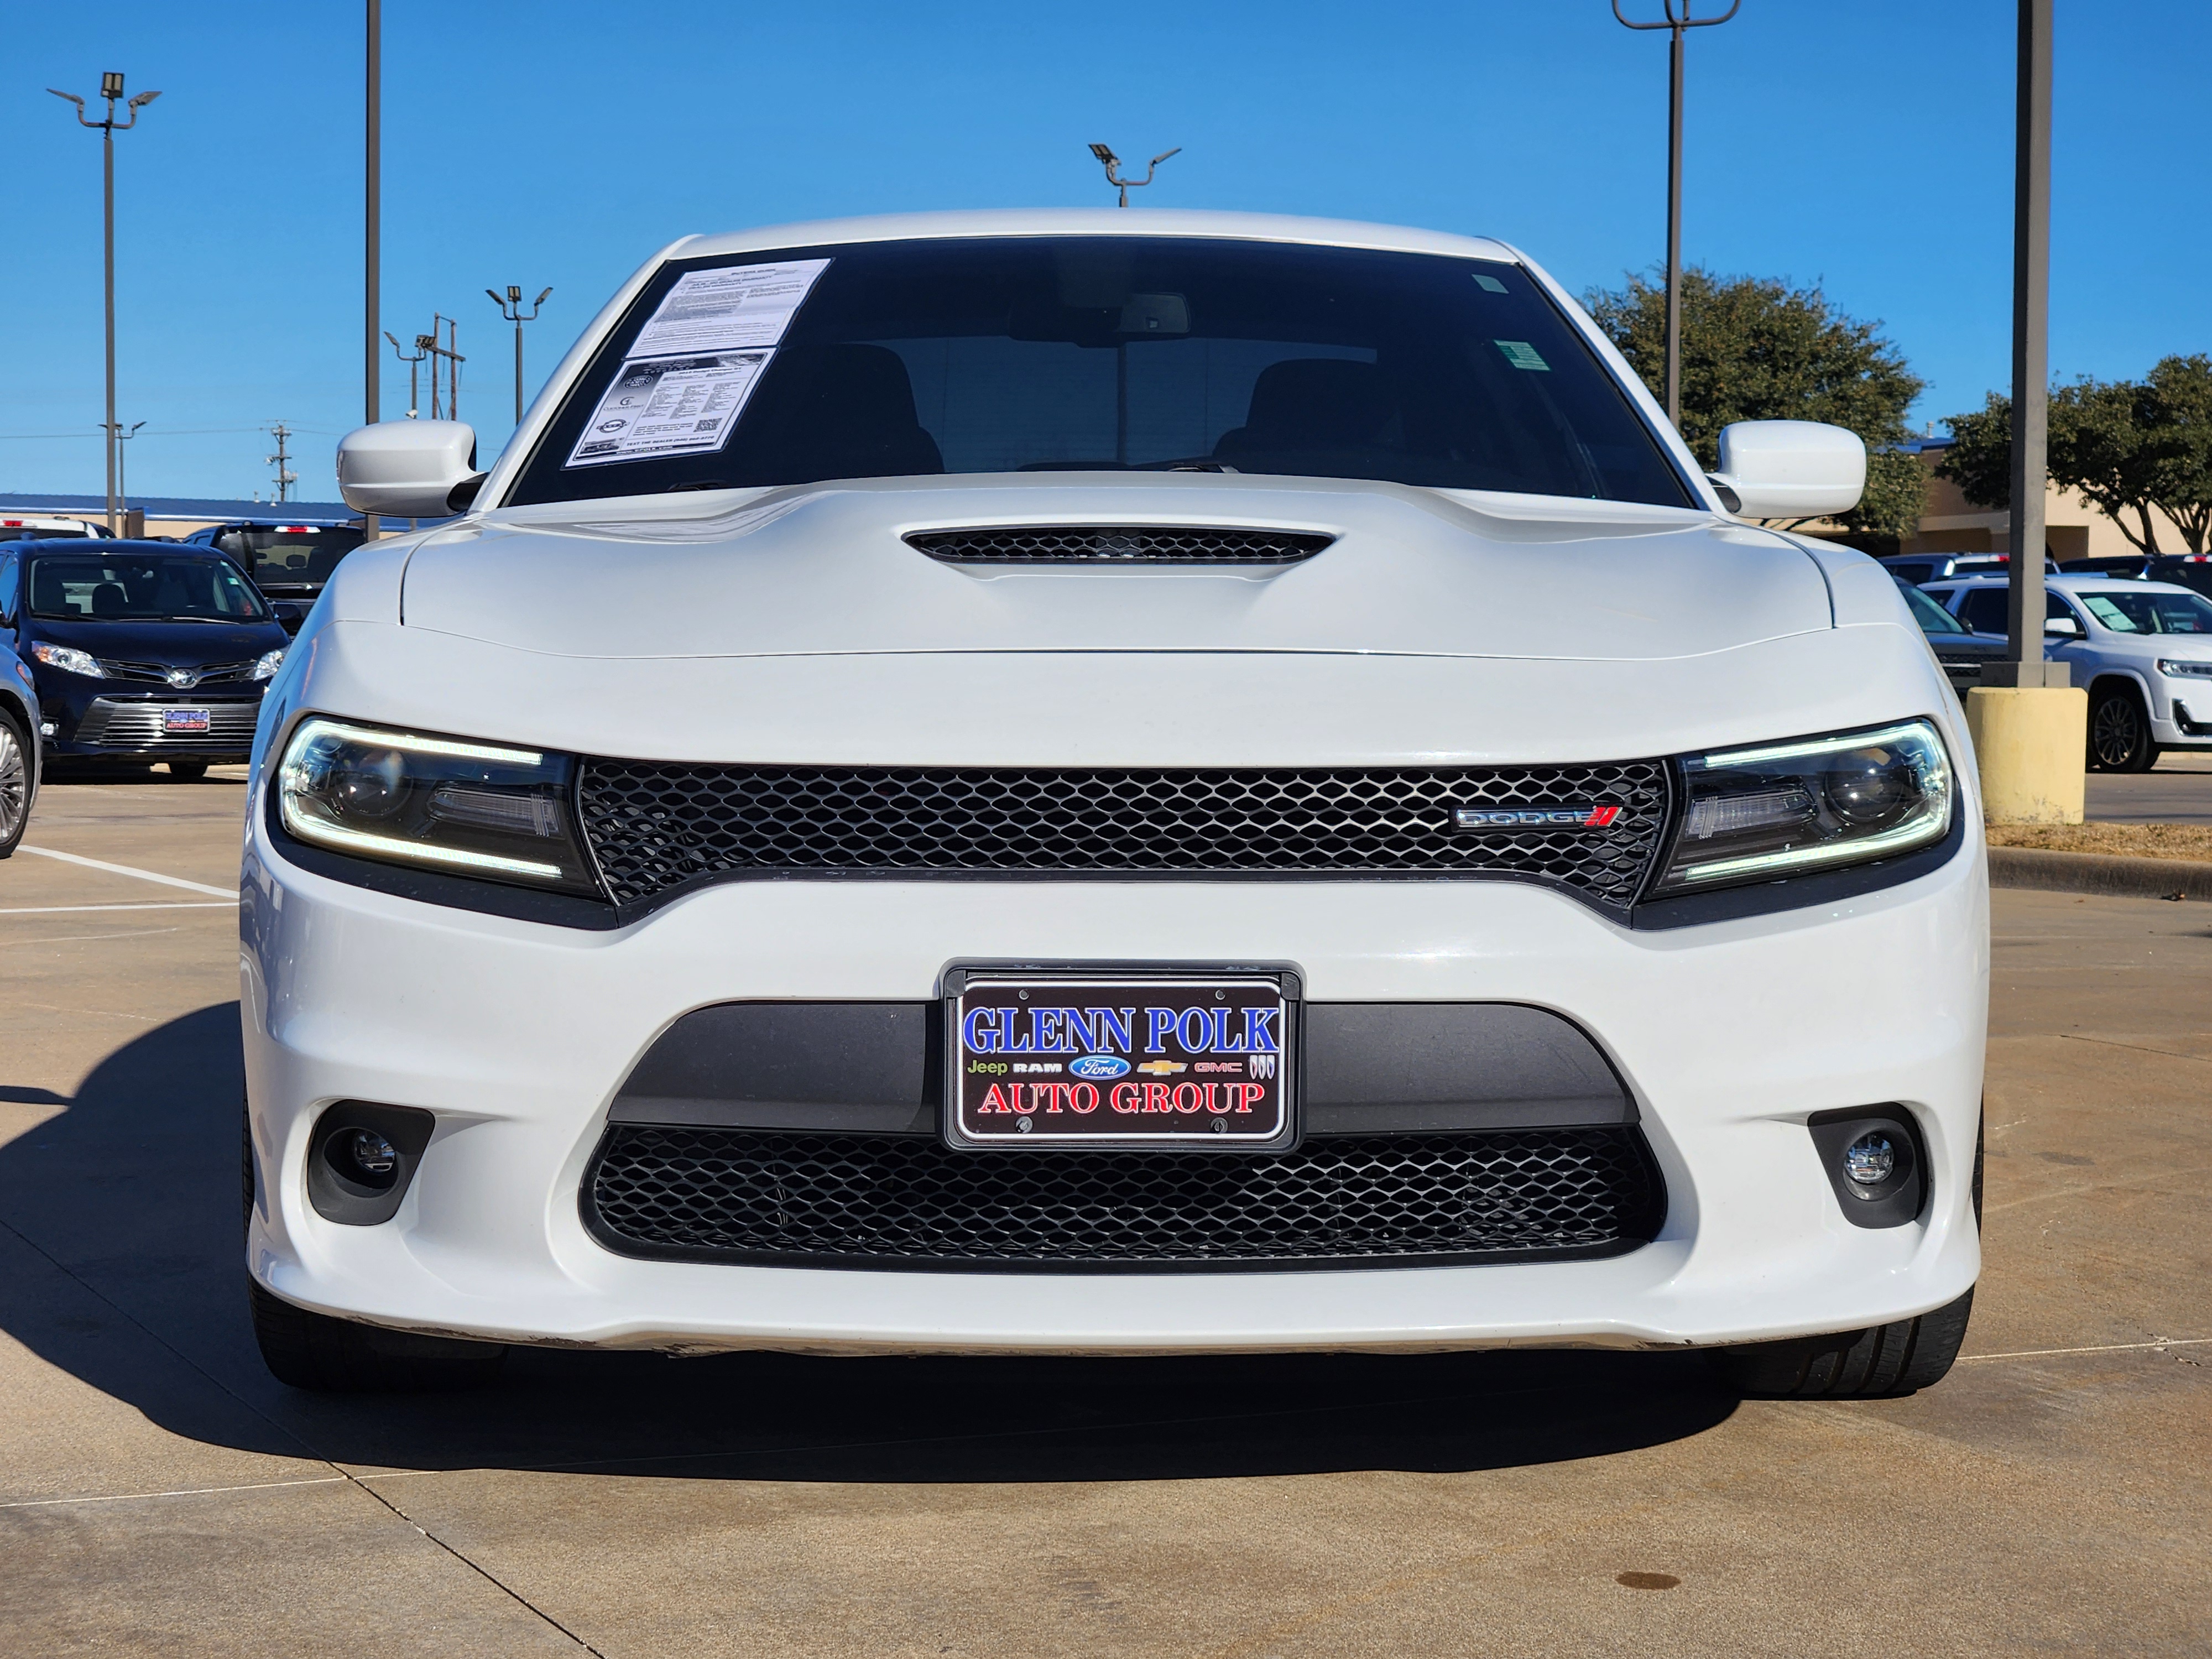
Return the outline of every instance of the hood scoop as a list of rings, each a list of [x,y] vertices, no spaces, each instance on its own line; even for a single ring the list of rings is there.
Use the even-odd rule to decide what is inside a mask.
[[[1254,528],[1167,526],[1061,524],[1030,526],[1001,526],[912,532],[903,540],[939,562],[965,565],[1038,565],[1099,564],[1276,566],[1297,563],[1319,554],[1337,538],[1334,534]]]

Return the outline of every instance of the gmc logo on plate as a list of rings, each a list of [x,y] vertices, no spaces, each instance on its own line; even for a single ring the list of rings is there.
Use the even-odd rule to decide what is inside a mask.
[[[1623,810],[1620,805],[1579,804],[1563,807],[1511,809],[1461,807],[1453,809],[1453,828],[1465,831],[1508,830],[1536,828],[1575,828],[1605,829],[1613,824]]]

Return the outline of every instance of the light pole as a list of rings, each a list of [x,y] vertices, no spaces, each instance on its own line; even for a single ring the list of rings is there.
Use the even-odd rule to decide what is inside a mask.
[[[379,333],[380,322],[380,0],[365,0],[365,181],[364,361],[365,423],[374,425],[380,420]],[[363,516],[364,538],[371,542],[380,538],[380,515],[369,512]]]
[[[519,286],[509,284],[503,297],[493,289],[484,290],[499,308],[503,318],[514,325],[515,398],[515,422],[519,426],[524,413],[524,346],[523,325],[536,319],[543,304],[553,290],[550,285],[532,302],[531,311],[526,316],[521,310],[521,290]]]
[[[427,356],[428,337],[419,335],[415,338],[416,351],[410,356],[403,351],[397,337],[386,331],[384,337],[390,342],[398,359],[410,366],[410,394],[407,419],[417,419],[419,412],[419,366]]]
[[[80,125],[103,131],[106,380],[106,524],[111,535],[117,531],[118,489],[118,470],[119,458],[115,412],[114,212],[113,133],[134,127],[140,110],[162,94],[158,91],[146,91],[128,99],[128,120],[117,121],[115,105],[125,95],[125,74],[112,70],[102,74],[100,96],[106,101],[106,117],[97,122],[87,118],[83,98],[50,88],[50,93],[74,104]]]
[[[1668,419],[1679,429],[1680,422],[1680,386],[1681,264],[1680,257],[1680,217],[1684,40],[1686,29],[1723,24],[1735,15],[1741,0],[1733,0],[1725,14],[1696,20],[1691,16],[1692,0],[1662,0],[1665,21],[1640,22],[1629,21],[1620,11],[1620,0],[1611,0],[1617,21],[1632,30],[1671,30],[1667,253],[1665,400]]]
[[[135,436],[146,422],[143,421],[133,424],[126,430],[118,430],[116,434],[117,450],[117,492],[120,510],[127,516],[127,472],[124,464],[124,454],[121,445]]]
[[[1181,145],[1152,158],[1145,178],[1139,179],[1129,179],[1121,176],[1118,171],[1121,164],[1117,155],[1106,144],[1093,143],[1089,146],[1094,157],[1104,166],[1107,182],[1120,191],[1118,205],[1123,209],[1128,208],[1127,188],[1149,185],[1159,163],[1180,152]]]

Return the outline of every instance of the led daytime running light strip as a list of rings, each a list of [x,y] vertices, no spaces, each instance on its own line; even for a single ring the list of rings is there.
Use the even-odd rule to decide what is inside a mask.
[[[319,716],[307,720],[292,741],[295,745],[325,734],[394,749],[454,758],[479,760],[535,767],[544,765],[544,756],[539,752],[357,726]]]
[[[1688,769],[1708,770],[1841,752],[1916,738],[1929,741],[1933,735],[1924,722],[1915,720],[1869,732],[1741,750],[1713,752],[1691,757],[1684,763]]]
[[[377,836],[328,823],[295,811],[295,796],[288,787],[283,797],[283,816],[287,829],[301,838],[342,848],[405,862],[432,862],[519,875],[558,879],[563,873],[559,866]]]
[[[1784,872],[1826,863],[1866,860],[1936,839],[1949,827],[1948,811],[1939,818],[1930,813],[1875,835],[1773,853],[1751,854],[1683,867],[1680,878],[1686,881],[1705,881],[1733,875]]]

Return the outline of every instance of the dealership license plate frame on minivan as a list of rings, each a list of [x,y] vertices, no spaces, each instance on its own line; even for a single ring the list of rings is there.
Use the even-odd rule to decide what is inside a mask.
[[[944,1139],[953,1148],[1018,1152],[1144,1149],[1249,1153],[1288,1152],[1298,1143],[1297,1045],[1300,979],[1294,969],[1268,968],[955,968],[945,975]]]

